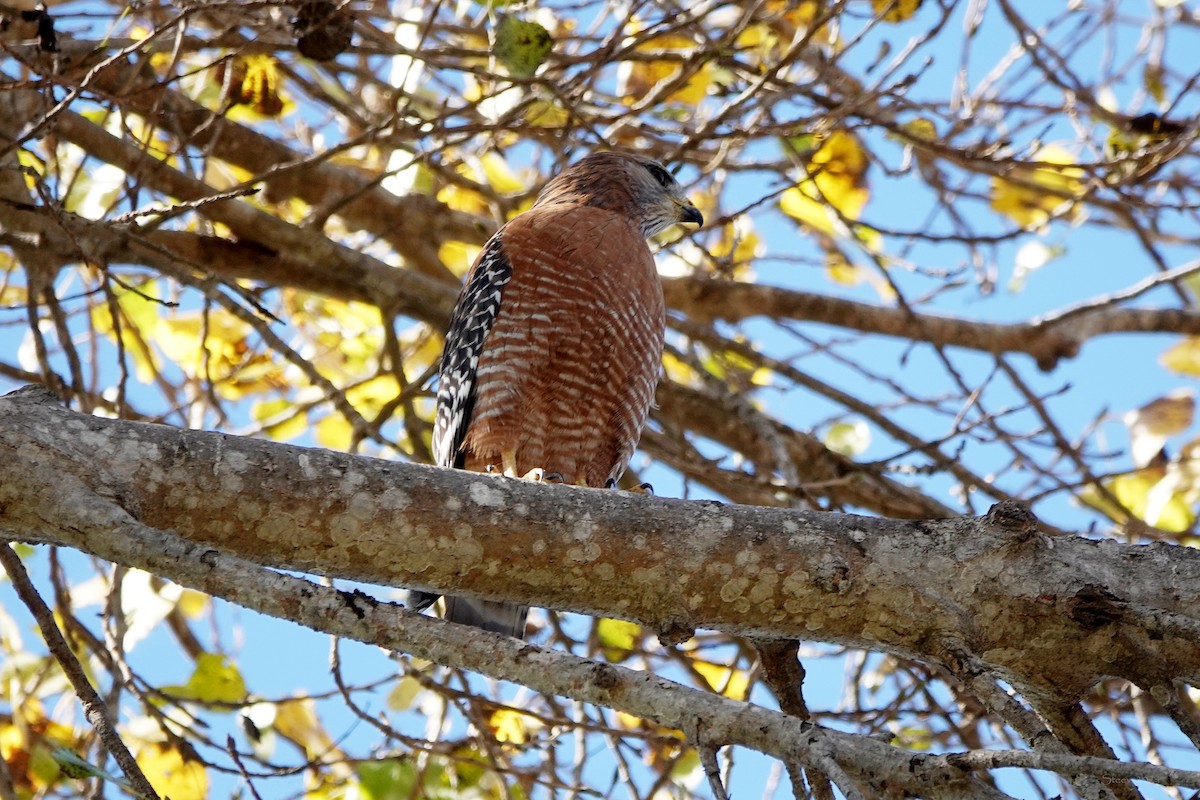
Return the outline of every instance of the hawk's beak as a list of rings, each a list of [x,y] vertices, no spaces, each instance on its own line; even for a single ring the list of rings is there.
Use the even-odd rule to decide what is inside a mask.
[[[703,217],[701,213],[695,206],[685,201],[678,204],[679,216],[680,223],[694,223],[699,226],[703,226]]]

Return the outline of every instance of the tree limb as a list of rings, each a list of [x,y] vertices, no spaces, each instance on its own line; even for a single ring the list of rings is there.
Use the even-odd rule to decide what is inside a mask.
[[[39,390],[23,390],[0,399],[0,461],[7,471],[0,489],[0,526],[29,540],[79,545],[61,514],[76,501],[56,476],[72,476],[90,493],[112,498],[143,524],[176,531],[189,541],[279,567],[380,584],[413,586],[634,620],[670,638],[703,626],[743,635],[828,641],[937,662],[971,652],[1010,683],[1042,697],[1073,701],[1101,678],[1116,675],[1152,687],[1166,674],[1182,680],[1200,679],[1200,654],[1191,638],[1142,627],[1146,617],[1125,611],[1140,608],[1190,620],[1199,616],[1200,552],[1169,544],[1138,546],[1038,534],[1030,514],[1001,504],[985,517],[909,522],[835,514],[681,501],[510,480],[202,432],[96,418],[67,411]],[[1156,576],[1176,576],[1168,590]]]

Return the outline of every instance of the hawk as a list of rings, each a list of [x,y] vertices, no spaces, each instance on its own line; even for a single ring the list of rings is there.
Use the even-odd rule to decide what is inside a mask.
[[[663,291],[646,239],[679,222],[702,224],[702,216],[667,169],[649,158],[604,151],[587,156],[549,181],[531,208],[508,222],[487,242],[470,271],[451,318],[440,369],[433,447],[436,465],[522,477],[560,476],[566,482],[592,487],[613,487],[636,447],[649,412],[661,367],[665,325]],[[446,619],[522,638],[527,608],[506,603],[447,596]],[[418,591],[414,608],[427,608],[438,596]]]

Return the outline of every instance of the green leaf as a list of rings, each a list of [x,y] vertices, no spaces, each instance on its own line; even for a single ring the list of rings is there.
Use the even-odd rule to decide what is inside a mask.
[[[553,37],[541,24],[521,20],[511,15],[503,15],[496,26],[493,50],[494,55],[512,76],[525,78],[532,76],[543,62],[553,46]]]
[[[831,426],[825,436],[825,445],[831,450],[847,457],[854,457],[864,452],[870,444],[871,438],[869,429],[863,421],[859,421],[838,423]]]
[[[417,771],[411,760],[403,758],[365,761],[358,764],[357,769],[360,788],[364,797],[370,800],[404,800],[417,795]]]
[[[92,778],[96,778],[115,783],[132,792],[132,788],[126,779],[116,777],[90,763],[66,747],[56,747],[50,754],[62,774],[70,778],[82,780]]]
[[[204,653],[197,658],[196,667],[185,685],[164,687],[164,691],[182,699],[213,703],[240,703],[246,699],[247,691],[244,680],[235,664],[222,654]]]

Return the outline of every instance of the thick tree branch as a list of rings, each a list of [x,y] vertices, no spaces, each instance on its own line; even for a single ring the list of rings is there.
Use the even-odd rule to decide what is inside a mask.
[[[441,664],[473,670],[496,679],[522,683],[548,694],[556,694],[616,709],[683,730],[703,729],[705,741],[741,745],[787,760],[820,754],[835,761],[882,796],[894,789],[936,798],[1005,797],[944,762],[929,761],[929,769],[909,769],[910,752],[866,737],[825,730],[783,714],[683,686],[657,676],[541,648],[517,640],[409,613],[357,591],[346,592],[264,569],[246,560],[141,524],[115,502],[95,494],[74,475],[57,483],[65,489],[61,520],[67,523],[62,542],[117,562],[134,566],[266,614],[290,620],[334,635],[409,653]],[[0,518],[0,539],[14,535]],[[44,478],[54,472],[51,464],[37,468]],[[1200,772],[1193,779],[1200,785]]]
[[[1004,798],[963,769],[1016,765],[1060,771],[1063,775],[1135,778],[1178,786],[1200,787],[1200,773],[1147,764],[1123,764],[1107,760],[1018,752],[979,752],[917,757],[875,739],[821,729],[792,717],[677,684],[654,675],[600,663],[410,613],[357,592],[348,593],[261,568],[243,559],[139,522],[126,508],[134,498],[130,492],[96,493],[85,470],[65,475],[58,459],[30,452],[28,462],[18,465],[28,481],[44,487],[36,501],[54,500],[54,508],[31,511],[53,513],[36,537],[14,529],[12,524],[25,525],[25,510],[19,509],[18,480],[0,484],[0,536],[56,542],[151,572],[253,609],[339,636],[403,651],[437,662],[475,670],[496,679],[521,682],[539,690],[602,705],[677,728],[692,729],[703,719],[704,741],[746,746],[785,760],[814,760],[834,766],[879,796],[896,791],[934,798]],[[240,449],[237,439],[217,436],[212,444],[187,437],[171,445],[161,439],[157,454],[164,462],[190,451],[223,450],[223,461],[240,462],[252,454]],[[53,407],[40,389],[0,400],[0,435],[7,445],[13,404],[38,416]],[[132,449],[114,459],[127,465],[145,442],[132,441]],[[216,463],[209,464],[217,481],[228,484],[230,475]],[[350,479],[353,493],[368,488]],[[579,491],[582,496],[605,497],[601,493]],[[292,455],[316,455],[316,451],[301,451]],[[170,433],[170,428],[143,426]]]
[[[1200,654],[1190,637],[1144,626],[1156,614],[1195,620],[1200,609],[1200,552],[1166,544],[1139,546],[1037,534],[1033,518],[1002,505],[983,518],[909,522],[844,515],[678,501],[515,481],[214,434],[96,418],[67,411],[34,389],[0,399],[0,461],[6,468],[0,491],[0,527],[35,541],[74,541],[62,513],[74,500],[50,475],[72,476],[91,494],[111,498],[143,524],[175,531],[193,542],[275,566],[374,583],[436,589],[635,620],[673,639],[699,626],[756,636],[830,641],[939,663],[971,652],[1010,683],[1038,697],[1072,701],[1102,677],[1119,676],[1149,687],[1169,678],[1200,680]],[[1169,591],[1157,577],[1173,574]]]

